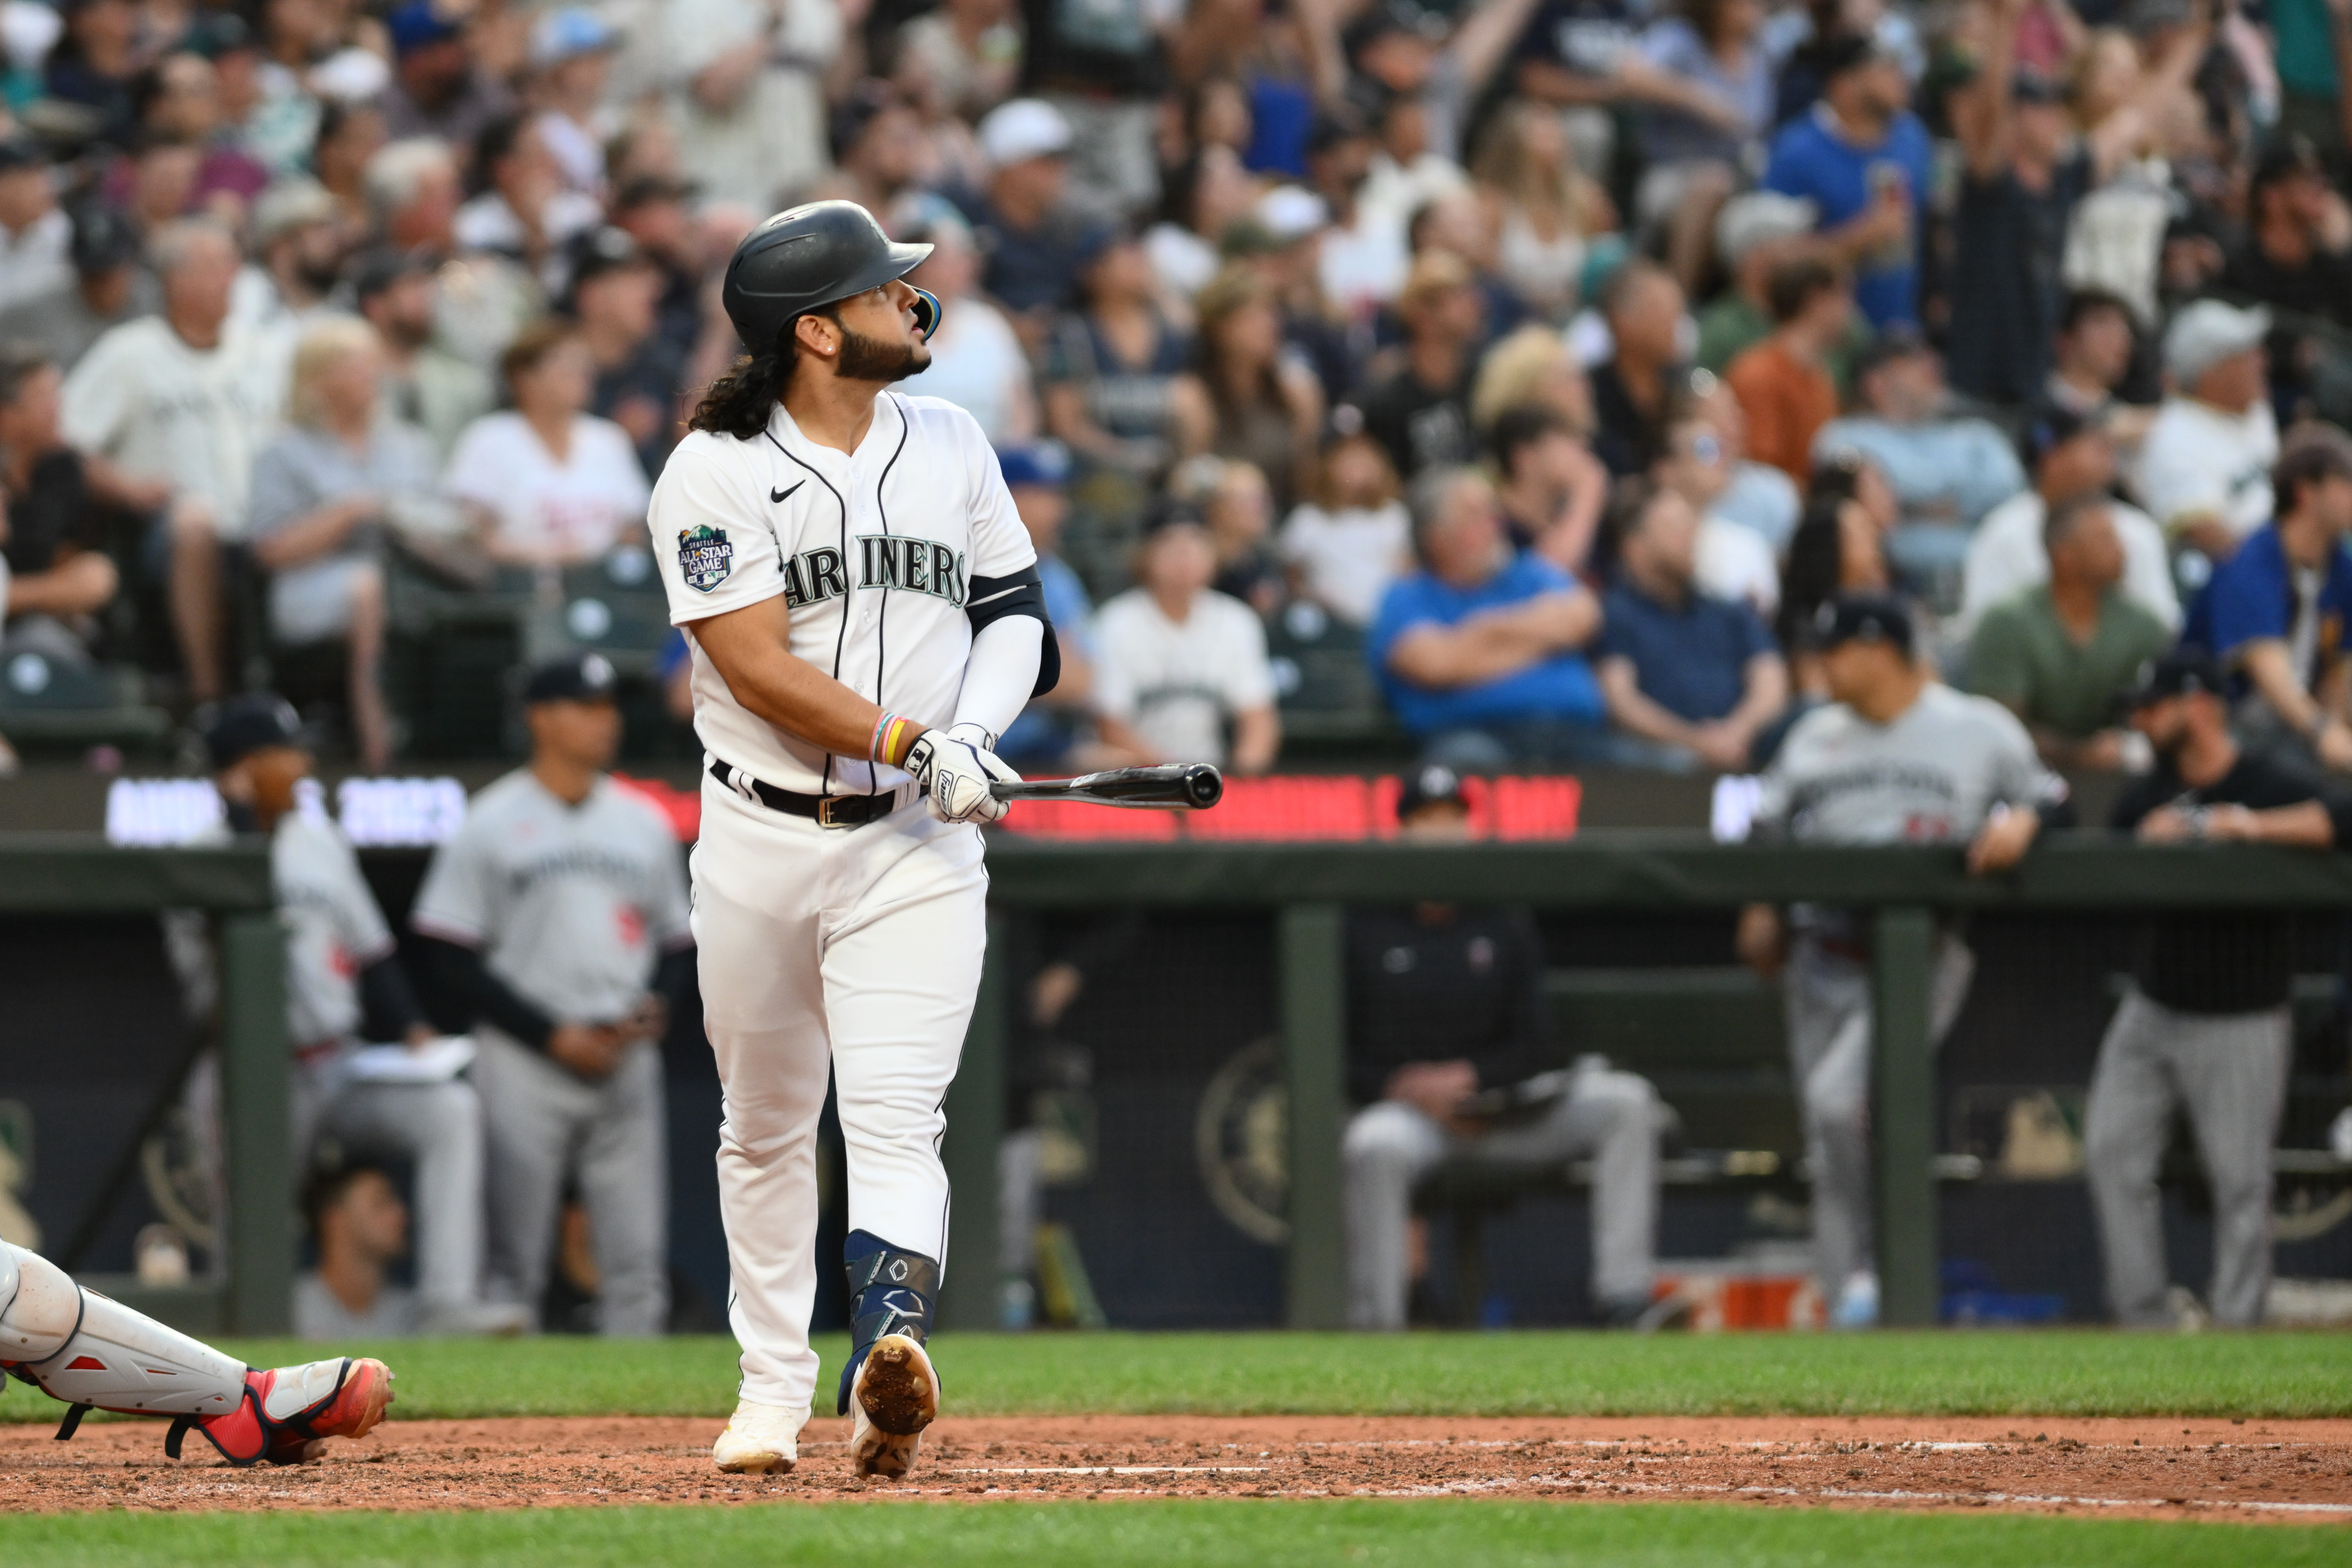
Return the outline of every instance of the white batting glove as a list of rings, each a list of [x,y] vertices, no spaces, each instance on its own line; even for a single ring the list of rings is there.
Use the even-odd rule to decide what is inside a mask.
[[[1018,783],[1021,777],[989,749],[994,739],[978,725],[968,723],[955,726],[946,731],[928,731],[916,742],[904,764],[924,794],[934,817],[946,822],[996,821],[1005,816],[1010,804],[994,799],[988,787],[992,780]]]

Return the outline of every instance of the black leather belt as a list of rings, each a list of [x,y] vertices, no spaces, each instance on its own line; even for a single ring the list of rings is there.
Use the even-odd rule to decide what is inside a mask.
[[[877,794],[819,796],[789,792],[758,780],[742,770],[715,758],[709,763],[709,773],[724,785],[775,811],[813,819],[822,826],[837,828],[856,827],[887,816],[899,807],[904,789]]]

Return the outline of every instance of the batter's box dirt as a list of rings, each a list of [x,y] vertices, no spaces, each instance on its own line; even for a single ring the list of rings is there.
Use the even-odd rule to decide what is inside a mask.
[[[162,1423],[90,1424],[68,1445],[31,1426],[0,1426],[0,1468],[12,1480],[0,1510],[523,1508],[614,1502],[713,1503],[867,1497],[1464,1496],[1635,1500],[1717,1500],[1771,1506],[2002,1510],[2352,1522],[2352,1421],[1787,1417],[1571,1419],[1131,1416],[961,1418],[949,1415],[930,1430],[915,1473],[904,1483],[860,1482],[847,1473],[845,1420],[820,1419],[804,1431],[799,1470],[781,1479],[720,1476],[708,1458],[719,1420],[637,1417],[389,1422],[362,1443],[335,1445],[325,1461],[290,1469],[230,1470],[193,1437],[181,1462],[163,1458]]]

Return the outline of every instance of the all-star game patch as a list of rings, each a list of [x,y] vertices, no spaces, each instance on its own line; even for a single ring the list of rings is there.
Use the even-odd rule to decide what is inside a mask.
[[[684,581],[694,589],[708,594],[724,582],[731,572],[734,550],[725,531],[706,524],[679,531],[677,555]]]

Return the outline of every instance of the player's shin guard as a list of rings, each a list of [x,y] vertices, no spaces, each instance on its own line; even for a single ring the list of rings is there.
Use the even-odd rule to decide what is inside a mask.
[[[37,1255],[0,1242],[0,1367],[73,1406],[59,1435],[68,1437],[86,1408],[201,1419],[235,1413],[245,1399],[247,1370],[243,1363],[103,1296],[80,1288],[63,1270]]]
[[[844,1246],[854,1347],[840,1381],[836,1414],[848,1414],[855,1378],[875,1342],[887,1334],[903,1334],[922,1344],[930,1332],[940,1276],[939,1262],[924,1255],[897,1248],[869,1232],[852,1231]]]
[[[379,1421],[391,1400],[391,1373],[378,1361],[341,1358],[261,1372],[103,1296],[78,1286],[62,1269],[37,1255],[0,1242],[0,1367],[70,1405],[57,1436],[68,1439],[89,1408],[173,1418],[165,1451],[176,1458],[185,1430],[195,1428],[233,1464],[292,1463],[311,1457],[320,1440],[332,1436],[361,1436]]]

